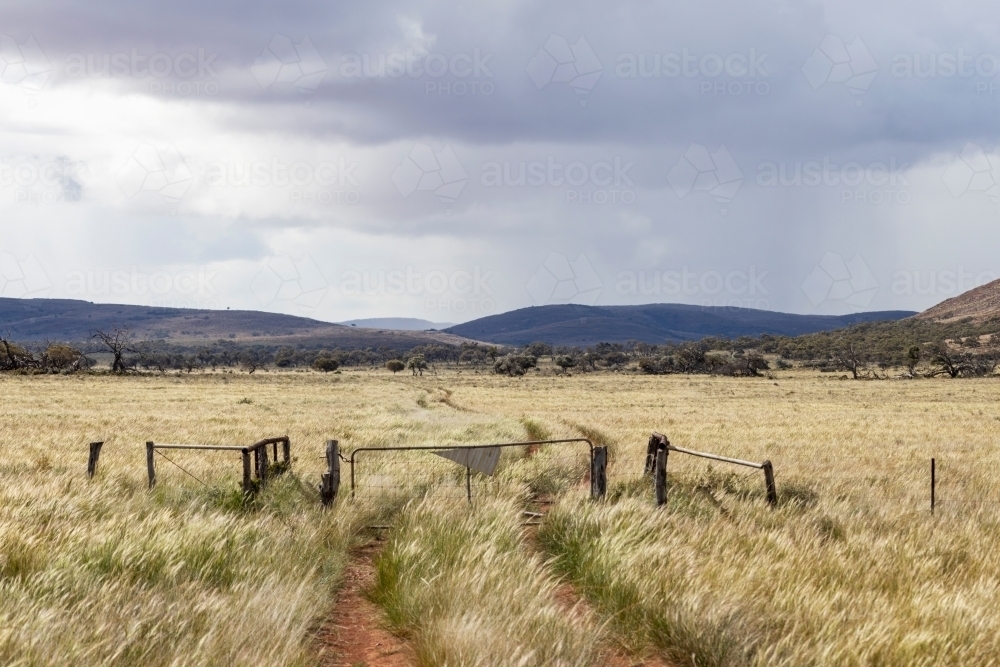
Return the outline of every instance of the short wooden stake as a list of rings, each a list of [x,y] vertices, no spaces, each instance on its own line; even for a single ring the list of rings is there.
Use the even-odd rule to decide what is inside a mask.
[[[89,445],[89,454],[87,466],[87,474],[89,478],[93,478],[96,472],[101,449],[104,443],[102,442],[91,442]]]
[[[248,448],[244,448],[241,452],[243,472],[243,478],[242,485],[244,496],[252,495],[253,491],[252,478],[252,471],[251,467],[250,454]]]
[[[764,472],[767,498],[769,504],[777,507],[778,501],[772,463],[768,459],[761,464],[761,466]]]
[[[156,478],[155,472],[154,451],[154,443],[151,441],[146,441],[147,467],[149,487],[151,489],[155,486]]]
[[[328,506],[333,503],[338,493],[340,484],[340,471],[339,444],[337,440],[328,440],[326,444],[326,458],[328,470],[322,474],[320,487],[319,488],[321,499],[324,506]]]
[[[268,455],[267,446],[259,447],[260,456],[259,461],[259,469],[258,473],[261,490],[267,485],[269,469]]]
[[[658,449],[656,453],[654,475],[654,481],[656,502],[657,506],[661,506],[665,505],[667,498],[667,487],[666,483],[667,463],[667,448]]]
[[[607,446],[596,447],[592,450],[591,473],[591,497],[595,500],[604,498],[606,496],[607,480]]]
[[[931,460],[931,512],[933,515],[935,507],[935,493],[936,479],[935,460],[933,457]]]

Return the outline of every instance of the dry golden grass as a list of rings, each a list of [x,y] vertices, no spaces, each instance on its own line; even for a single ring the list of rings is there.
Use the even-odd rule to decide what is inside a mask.
[[[546,629],[512,653],[526,664],[581,664],[594,659],[593,631],[603,622],[634,652],[656,651],[678,664],[990,664],[1000,652],[1000,565],[994,555],[1000,545],[1000,455],[994,445],[1000,423],[1000,385],[992,380],[851,382],[805,372],[782,372],[776,380],[586,374],[513,379],[462,372],[417,378],[378,371],[347,371],[339,375],[304,373],[146,377],[0,377],[0,664],[308,664],[317,658],[309,633],[327,613],[348,545],[394,506],[342,501],[334,512],[320,512],[314,489],[325,439],[338,438],[345,450],[364,445],[478,443],[513,440],[544,432],[556,437],[585,435],[610,445],[609,502],[592,505],[577,486],[583,462],[545,449],[529,461],[509,453],[497,480],[478,488],[501,498],[471,512],[460,503],[435,501],[404,508],[386,556],[384,596],[405,595],[418,572],[432,572],[442,583],[430,597],[411,597],[393,621],[421,648],[424,664],[489,664],[467,644],[468,632],[479,632],[490,647],[504,646],[505,633],[534,617]],[[146,492],[143,441],[239,444],[288,433],[297,472],[276,482],[253,509],[242,509],[235,491],[239,458],[225,454],[168,455],[210,485],[205,487],[158,458],[158,490]],[[659,512],[640,473],[646,440],[653,429],[665,432],[676,445],[774,464],[782,505],[773,511],[764,504],[761,473],[671,454],[670,503]],[[539,542],[551,560],[544,564],[510,534],[521,500],[532,490],[561,498],[540,528]],[[548,623],[552,573],[571,578],[604,621]],[[367,472],[389,485],[459,484],[444,464],[431,473],[399,457]],[[452,560],[429,559],[419,549],[436,543],[432,526],[464,535]],[[106,440],[98,478],[85,480],[86,442]],[[929,515],[929,457],[938,459],[938,512]],[[423,625],[412,614],[425,602],[435,611]],[[559,640],[562,652],[536,653],[534,647]],[[509,604],[495,582],[512,578]]]

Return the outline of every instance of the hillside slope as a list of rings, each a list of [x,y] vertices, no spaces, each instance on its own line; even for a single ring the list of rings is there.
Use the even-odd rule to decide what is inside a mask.
[[[79,300],[59,299],[22,299],[0,298],[0,335],[19,341],[56,341],[81,342],[89,340],[96,329],[108,330],[116,326],[129,326],[138,338],[160,339],[179,344],[196,344],[221,338],[247,343],[303,345],[347,348],[386,347],[402,350],[429,343],[461,343],[463,339],[456,336],[438,332],[401,331],[352,327],[289,315],[256,311],[204,310],[93,303]]]
[[[969,318],[975,323],[982,323],[992,320],[1000,320],[1000,279],[999,279],[967,291],[957,296],[946,300],[916,315],[916,319],[947,323]]]
[[[651,343],[674,342],[699,339],[708,336],[722,336],[731,338],[764,334],[792,336],[847,327],[856,323],[880,320],[896,320],[913,315],[912,311],[883,311],[840,316],[800,315],[742,308],[706,307],[678,304],[655,304],[636,306],[587,306],[570,304],[531,307],[482,318],[448,328],[446,332],[469,338],[503,344],[521,345],[540,340],[555,345],[591,345],[601,342],[620,342],[635,340]]]

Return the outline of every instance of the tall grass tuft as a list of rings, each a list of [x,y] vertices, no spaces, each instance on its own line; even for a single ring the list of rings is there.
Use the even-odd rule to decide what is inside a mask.
[[[382,606],[394,628],[411,636],[421,666],[478,665],[489,667],[536,665],[594,665],[597,637],[585,613],[568,613],[553,599],[557,582],[538,557],[524,548],[519,503],[513,498],[485,500],[472,509],[457,507],[455,503],[430,498],[404,510],[392,538],[376,562],[377,577],[372,599]]]

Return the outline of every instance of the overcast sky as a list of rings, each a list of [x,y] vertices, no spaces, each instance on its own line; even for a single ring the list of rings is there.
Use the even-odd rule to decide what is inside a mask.
[[[924,308],[1000,275],[1000,151],[1000,32],[992,3],[751,2],[239,3],[106,1],[93,3],[7,0],[0,14],[0,296],[61,297],[134,304],[271,310],[333,321],[399,315],[453,323],[525,306],[569,302],[608,305],[661,302],[743,306],[802,313]]]

